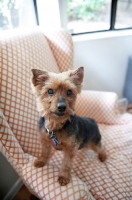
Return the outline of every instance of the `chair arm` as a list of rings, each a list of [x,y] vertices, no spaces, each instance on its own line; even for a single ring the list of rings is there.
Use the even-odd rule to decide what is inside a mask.
[[[55,58],[60,71],[60,72],[69,70],[70,69],[73,67],[73,44],[71,35],[65,30],[63,29],[61,29],[57,31],[42,31],[46,38],[48,42],[53,54]]]
[[[89,91],[85,90],[87,91],[82,91],[82,93],[78,96],[76,106],[76,113],[81,116],[84,116],[89,117],[95,119],[95,120],[97,123],[114,125],[117,124],[125,124],[132,120],[132,116],[126,113],[126,114],[121,115],[119,112],[118,107],[118,102],[117,104],[118,99],[117,94],[112,92],[103,92],[93,91]]]
[[[14,135],[11,130],[8,123],[7,123],[6,119],[1,110],[0,111],[0,127],[1,125],[0,132],[0,150],[7,159],[15,169],[18,173],[22,170],[21,169],[26,162],[27,164],[27,161],[24,153],[22,149]]]

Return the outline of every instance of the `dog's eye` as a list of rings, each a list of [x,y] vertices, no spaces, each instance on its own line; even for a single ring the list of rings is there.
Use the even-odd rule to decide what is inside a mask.
[[[70,90],[67,91],[67,96],[70,96],[72,93],[72,91]]]
[[[49,89],[48,92],[49,95],[52,96],[54,95],[54,93],[53,89]]]

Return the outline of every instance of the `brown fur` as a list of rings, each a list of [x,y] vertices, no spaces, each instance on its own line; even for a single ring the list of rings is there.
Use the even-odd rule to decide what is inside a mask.
[[[84,73],[84,69],[85,68],[81,67],[76,70],[72,70],[58,74],[53,73],[51,72],[43,71],[36,69],[32,69],[32,88],[34,93],[36,97],[38,110],[41,116],[45,118],[45,127],[51,131],[55,130],[57,138],[59,145],[55,149],[64,151],[64,157],[60,171],[58,180],[61,185],[65,185],[69,183],[71,177],[70,173],[72,166],[72,162],[75,155],[81,143],[81,139],[78,143],[74,134],[69,136],[67,134],[66,130],[63,128],[67,120],[71,121],[71,117],[75,112],[75,104],[77,96],[81,91]],[[51,150],[50,137],[45,128],[40,132],[40,136],[41,146],[42,150],[41,157],[37,159],[34,163],[34,167],[40,167],[44,166],[47,162],[49,158]],[[105,153],[101,146],[97,146],[93,144],[90,145],[92,149],[99,154],[99,160],[104,161],[106,157]],[[59,98],[63,98],[66,105],[66,108],[62,116],[58,115],[57,103]],[[49,89],[51,89],[54,91],[54,95],[49,95],[48,92]],[[72,91],[72,94],[68,96],[67,93],[68,90]]]

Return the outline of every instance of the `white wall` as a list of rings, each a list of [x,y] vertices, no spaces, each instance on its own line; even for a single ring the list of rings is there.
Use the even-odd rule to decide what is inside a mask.
[[[74,68],[76,68],[80,66],[84,66],[85,68],[85,82],[84,89],[95,90],[108,91],[112,91],[117,93],[119,97],[122,97],[123,90],[126,72],[127,69],[128,59],[129,56],[132,55],[132,30],[128,30],[130,31],[123,31],[103,33],[90,34],[78,36],[73,36],[74,48]]]

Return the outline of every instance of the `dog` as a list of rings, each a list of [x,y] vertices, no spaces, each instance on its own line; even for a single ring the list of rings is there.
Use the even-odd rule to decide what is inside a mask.
[[[103,162],[106,158],[106,154],[104,149],[101,143],[101,137],[97,123],[93,119],[89,118],[80,117],[75,114],[75,103],[78,95],[81,91],[84,75],[84,69],[85,68],[81,67],[75,70],[71,70],[57,74],[52,72],[45,71],[37,69],[32,69],[32,74],[31,83],[33,92],[36,97],[38,111],[41,116],[38,125],[41,144],[42,151],[40,157],[34,161],[34,167],[43,167],[47,162],[51,153],[51,149],[53,146],[56,150],[60,150],[64,151],[64,156],[63,160],[59,174],[58,181],[61,186],[67,185],[70,181],[71,177],[72,161],[78,150],[88,146],[92,148],[98,154],[98,158]]]

